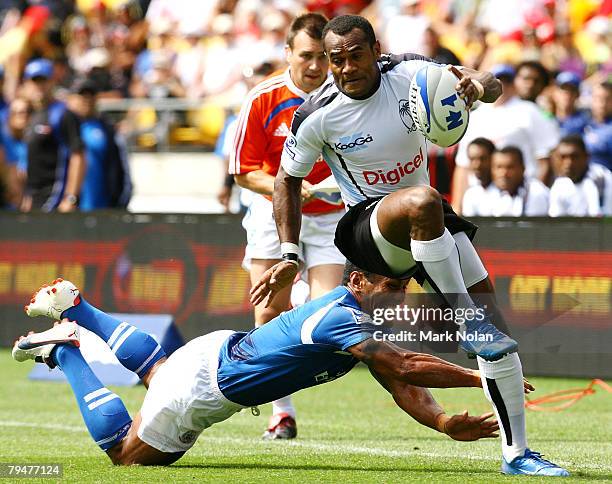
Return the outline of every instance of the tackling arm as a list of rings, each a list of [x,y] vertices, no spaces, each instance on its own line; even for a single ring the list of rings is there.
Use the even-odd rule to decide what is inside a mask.
[[[355,357],[367,364],[372,374],[377,380],[393,397],[397,405],[421,424],[448,435],[455,440],[468,441],[497,437],[495,433],[499,427],[496,421],[491,419],[493,414],[489,413],[478,416],[469,416],[466,410],[460,415],[448,416],[425,386],[440,387],[453,387],[458,386],[481,387],[481,381],[478,372],[463,368],[430,355],[404,351],[394,345],[369,339],[348,349]]]

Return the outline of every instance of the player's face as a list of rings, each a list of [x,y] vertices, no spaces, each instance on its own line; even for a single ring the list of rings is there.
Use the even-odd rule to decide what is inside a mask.
[[[518,188],[523,183],[524,169],[522,165],[514,155],[505,153],[494,153],[492,160],[492,171],[491,169],[493,183],[501,190],[507,191],[511,194],[515,194]]]
[[[554,152],[553,157],[553,167],[557,176],[569,177],[571,179],[575,182],[577,182],[582,178],[588,167],[588,158],[587,154],[574,144],[568,143],[561,143]]]
[[[491,178],[491,154],[485,147],[475,144],[468,145],[467,154],[470,164],[470,168],[483,185],[488,185]]]
[[[612,115],[612,88],[608,88],[598,85],[593,88],[593,91],[591,105],[592,114],[595,119],[604,121],[603,120]]]
[[[294,37],[293,44],[293,48],[286,47],[287,60],[289,64],[291,79],[298,88],[308,93],[318,88],[324,81],[327,76],[328,70],[328,61],[323,49],[322,42],[311,38],[305,31],[301,31]]]
[[[51,80],[43,77],[36,77],[29,80],[25,83],[25,93],[28,98],[32,103],[37,104],[42,102],[47,99],[50,93],[52,86]]]
[[[332,32],[328,32],[324,40],[325,49],[330,63],[330,68],[336,84],[341,92],[352,98],[361,99],[370,96],[376,88],[380,74],[377,64],[377,60],[380,56],[380,46],[377,41],[372,47],[367,42],[364,32],[359,29],[355,28],[345,35],[338,35]]]

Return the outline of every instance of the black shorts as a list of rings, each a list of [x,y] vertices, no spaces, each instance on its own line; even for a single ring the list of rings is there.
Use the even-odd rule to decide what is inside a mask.
[[[335,234],[335,244],[343,255],[351,262],[360,268],[370,272],[393,278],[403,278],[414,277],[422,285],[426,276],[419,270],[418,265],[411,269],[407,273],[400,276],[393,273],[383,258],[375,244],[370,228],[370,218],[376,205],[383,197],[365,200],[350,208],[338,223]],[[474,236],[477,229],[476,225],[457,215],[447,201],[443,199],[444,223],[452,235],[464,231],[471,240]]]

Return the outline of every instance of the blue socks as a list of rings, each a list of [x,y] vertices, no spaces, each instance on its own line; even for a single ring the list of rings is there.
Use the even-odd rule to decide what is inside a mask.
[[[124,438],[131,426],[132,421],[121,399],[105,387],[96,376],[84,359],[79,349],[69,344],[62,344],[55,347],[50,355],[54,361],[62,370],[66,376],[73,390],[82,415],[90,434],[100,448],[105,451],[111,448]]]
[[[91,305],[82,296],[79,304],[64,311],[62,316],[77,322],[81,326],[91,331],[104,340],[124,367],[136,373],[140,378],[144,377],[149,370],[157,361],[166,356],[160,345],[148,334],[127,323],[118,320]]]

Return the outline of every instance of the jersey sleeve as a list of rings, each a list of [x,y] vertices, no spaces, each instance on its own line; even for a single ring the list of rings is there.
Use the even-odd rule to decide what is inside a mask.
[[[72,111],[66,110],[62,118],[60,127],[63,139],[64,139],[69,149],[72,153],[82,151],[84,147],[81,137],[80,130],[80,122],[77,116]]]
[[[336,347],[340,350],[344,350],[367,339],[372,338],[378,327],[372,324],[370,318],[360,310],[341,305],[336,305],[328,311],[312,331],[311,336],[313,343],[330,345]]]
[[[314,165],[321,153],[325,144],[323,140],[321,125],[321,120],[319,116],[310,116],[302,122],[300,118],[303,115],[298,108],[293,118],[291,133],[285,141],[281,158],[281,165],[286,173],[293,177],[304,178],[311,172]]]
[[[258,98],[253,99],[250,95],[243,105],[240,112],[234,135],[232,148],[230,151],[230,157],[229,170],[230,174],[242,174],[261,169],[263,165],[263,154],[266,152],[267,140],[261,115],[261,107]]]

